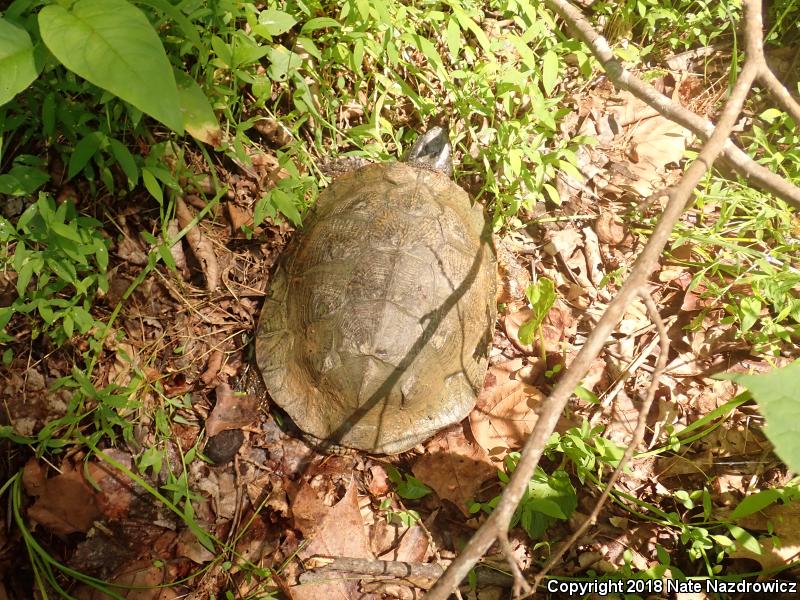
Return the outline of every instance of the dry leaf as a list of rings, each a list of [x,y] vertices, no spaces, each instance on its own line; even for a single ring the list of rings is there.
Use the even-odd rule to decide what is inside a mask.
[[[489,368],[484,387],[469,418],[473,435],[480,446],[486,450],[493,460],[501,460],[507,452],[522,445],[538,419],[536,408],[544,398],[540,391],[531,384],[533,366],[524,367],[521,358]]]
[[[573,226],[568,226],[564,228],[565,229],[548,232],[547,238],[547,242],[544,248],[545,251],[552,256],[559,254],[565,259],[569,258],[582,243],[582,238],[579,232]]]
[[[38,472],[40,468],[32,458],[25,467],[26,471],[31,468],[32,473],[25,477],[25,481],[36,481],[36,486],[27,491],[37,496],[35,503],[28,509],[28,516],[56,534],[66,534],[88,531],[95,521],[101,517],[93,492],[79,471],[68,470],[42,482]]]
[[[467,516],[470,515],[467,502],[474,499],[483,482],[496,475],[496,470],[485,451],[479,446],[466,439],[462,427],[452,427],[435,437],[426,445],[426,451],[414,464],[412,471],[418,479],[433,489],[441,499],[449,500]]]
[[[626,232],[618,217],[611,212],[603,210],[595,222],[594,229],[600,241],[610,245],[619,245],[625,238]]]
[[[344,497],[332,507],[326,507],[310,542],[298,552],[298,556],[304,560],[313,556],[361,558],[370,559],[374,558],[370,550],[369,543],[359,507],[355,481],[352,480]],[[356,598],[358,586],[357,582],[342,575],[342,579],[313,585],[299,585],[291,587],[291,597],[295,600],[319,600],[319,598]]]
[[[198,222],[186,232],[186,239],[193,253],[202,267],[206,283],[206,289],[210,292],[216,290],[219,285],[219,265],[210,239],[202,234]],[[181,196],[177,196],[175,206],[177,218],[182,229],[190,225],[195,217]]]
[[[258,414],[259,403],[255,395],[236,395],[227,383],[222,383],[216,387],[216,403],[206,422],[206,431],[211,438],[225,430],[239,429],[256,421]]]

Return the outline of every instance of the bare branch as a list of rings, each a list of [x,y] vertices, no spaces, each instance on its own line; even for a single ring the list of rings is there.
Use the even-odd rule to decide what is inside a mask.
[[[503,553],[511,569],[514,580],[512,595],[513,598],[519,598],[523,590],[526,595],[532,593],[533,590],[523,575],[514,555],[511,545],[508,539],[507,531],[503,531],[498,533],[498,542]]]
[[[445,600],[501,533],[507,530],[514,512],[541,457],[545,445],[556,425],[559,417],[573,391],[587,372],[593,359],[600,353],[606,340],[621,319],[627,306],[644,287],[651,273],[658,265],[660,255],[669,239],[671,232],[691,198],[691,193],[725,147],[732,129],[742,109],[745,100],[759,69],[758,64],[748,57],[715,128],[697,158],[689,167],[677,187],[669,194],[670,199],[651,237],[634,264],[629,277],[611,303],[573,362],[550,395],[532,433],[526,442],[521,458],[497,506],[427,596],[428,600]],[[761,12],[761,0],[745,0],[746,19]],[[761,29],[747,28],[748,43],[762,45]],[[578,12],[562,0],[547,0],[548,5],[561,12],[567,5],[569,14]],[[800,190],[791,186],[796,193],[800,206]]]
[[[608,481],[594,508],[588,517],[566,541],[561,544],[559,548],[549,559],[534,579],[533,584],[534,590],[538,588],[546,574],[556,565],[564,554],[584,533],[590,526],[594,524],[622,472],[643,440],[646,428],[647,418],[658,388],[659,381],[666,368],[669,348],[669,339],[666,327],[658,312],[658,308],[650,294],[643,290],[639,292],[646,306],[648,314],[656,327],[659,341],[659,353],[656,364],[646,396],[639,409],[637,425],[631,440],[617,466]]]

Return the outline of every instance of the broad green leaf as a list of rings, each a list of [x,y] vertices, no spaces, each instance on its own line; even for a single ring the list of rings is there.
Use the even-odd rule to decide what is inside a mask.
[[[556,299],[555,287],[553,281],[546,278],[541,278],[535,283],[529,284],[525,291],[525,293],[534,314],[531,320],[534,330],[538,328],[554,304]]]
[[[33,261],[25,261],[17,272],[18,277],[16,284],[17,291],[20,298],[24,298],[26,295],[26,291],[27,287],[30,282],[33,273],[34,265]]]
[[[757,555],[762,555],[762,550],[760,544],[755,537],[745,530],[738,526],[726,523],[727,526],[734,540],[742,547],[752,552]]]
[[[177,89],[170,64],[159,37],[146,17],[140,10],[125,0],[79,0],[68,9],[54,3],[44,7],[38,17],[42,39],[54,56],[69,69],[95,85],[109,91],[179,133],[183,133],[183,120],[180,112]]]
[[[221,145],[222,133],[213,110],[201,87],[183,71],[175,70],[175,76],[178,87],[179,97],[185,130],[195,138],[212,146],[217,147]]]
[[[107,269],[109,261],[108,249],[104,241],[97,241],[95,249],[95,256],[97,263],[101,270],[105,272]]]
[[[0,105],[7,103],[18,93],[25,89],[35,80],[38,75],[34,58],[34,48],[28,33],[24,30],[0,17]]]
[[[782,495],[782,491],[775,489],[767,489],[745,497],[728,516],[732,520],[736,520],[760,511],[776,502]]]
[[[17,165],[12,167],[8,173],[0,175],[0,194],[4,194],[16,196],[26,196],[31,194],[37,190],[50,179],[49,175],[46,171],[33,167],[21,165]]]
[[[146,189],[158,202],[161,206],[163,203],[163,191],[158,181],[149,168],[142,168],[142,179]]]
[[[800,404],[797,400],[797,391],[800,387],[800,360],[785,367],[776,369],[762,375],[736,374],[724,374],[715,376],[721,379],[728,379],[747,387],[766,420],[765,434],[772,443],[779,458],[794,472],[800,472],[800,438],[797,434],[797,424],[800,420]]]
[[[226,67],[233,67],[233,53],[231,47],[217,35],[211,37],[211,45],[214,52]]]
[[[57,221],[50,224],[50,230],[60,236],[79,243],[83,242],[79,233],[73,227]]]
[[[462,43],[461,30],[457,21],[455,18],[449,18],[446,30],[446,41],[449,52],[454,56],[458,56],[461,50]]]
[[[62,322],[62,326],[67,337],[70,338],[72,337],[74,329],[74,322],[68,311],[68,313],[64,315]]]
[[[268,49],[267,56],[271,64],[268,70],[268,76],[274,81],[283,81],[295,70],[301,66],[303,61],[302,57],[282,46],[278,45]]]
[[[741,298],[739,304],[740,308],[741,328],[742,332],[748,331],[759,319],[761,310],[761,303],[757,298],[745,296]]]
[[[67,178],[71,179],[83,169],[100,148],[105,137],[101,132],[92,132],[84,137],[76,146],[70,157]]]
[[[542,66],[542,83],[545,93],[549,96],[554,89],[557,83],[559,72],[559,60],[557,54],[552,51],[547,51],[544,56]]]
[[[262,34],[262,32],[268,36],[278,36],[290,30],[297,22],[291,15],[283,11],[272,9],[268,9],[261,12],[258,19],[259,25],[254,30],[255,33]]]
[[[307,34],[316,30],[326,28],[337,28],[341,27],[338,21],[328,17],[318,17],[310,19],[302,26],[301,31],[302,34]]]

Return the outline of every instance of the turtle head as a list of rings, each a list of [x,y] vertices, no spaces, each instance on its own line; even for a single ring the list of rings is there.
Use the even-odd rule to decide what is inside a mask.
[[[416,140],[405,159],[409,164],[431,170],[440,171],[452,178],[452,149],[449,138],[449,129],[445,126],[434,126],[429,129]]]

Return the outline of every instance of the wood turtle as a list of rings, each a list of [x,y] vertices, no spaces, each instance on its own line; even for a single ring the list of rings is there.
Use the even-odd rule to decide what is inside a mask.
[[[451,178],[450,147],[447,129],[434,127],[417,140],[406,161],[368,165],[340,176],[322,193],[301,230],[296,233],[278,262],[259,322],[256,337],[256,361],[272,400],[308,435],[329,444],[388,454],[405,451],[444,427],[462,420],[470,411],[483,384],[495,319],[496,261],[490,226],[483,212]]]

